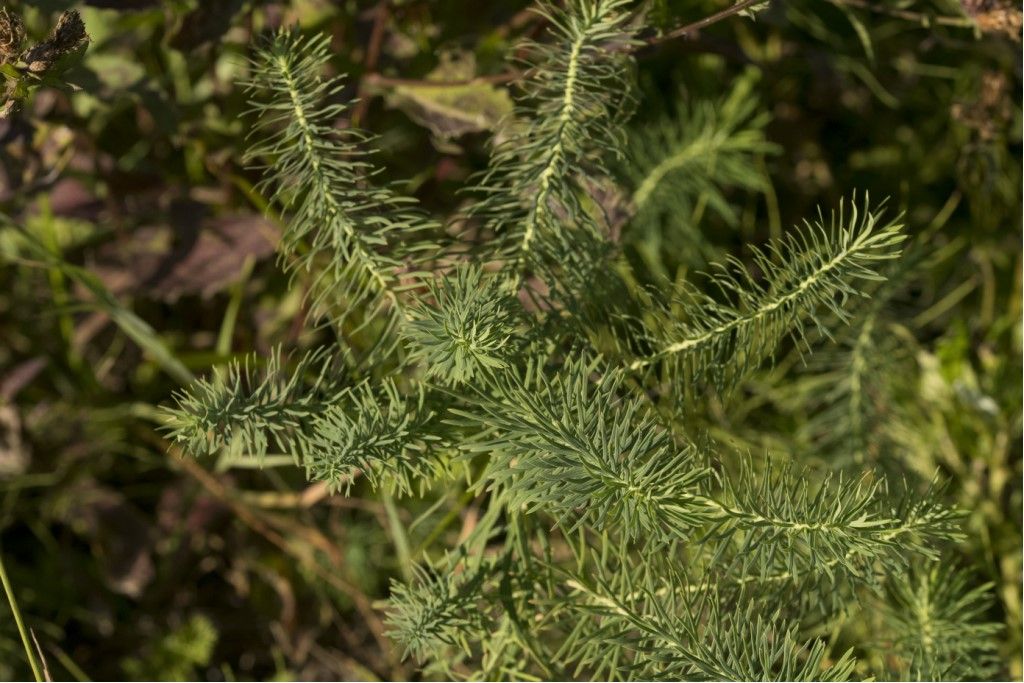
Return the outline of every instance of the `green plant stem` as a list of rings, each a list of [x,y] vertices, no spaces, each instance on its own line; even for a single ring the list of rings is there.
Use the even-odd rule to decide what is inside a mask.
[[[470,490],[465,492],[454,507],[449,510],[445,516],[429,533],[418,546],[413,554],[414,557],[420,557],[424,551],[432,545],[452,522],[458,518],[462,511],[476,496],[475,492]]]
[[[389,525],[392,538],[398,558],[403,578],[407,583],[413,581],[413,566],[407,537],[392,495],[387,492],[382,492],[381,497]]]
[[[85,682],[92,681],[89,677],[71,658],[64,650],[51,644],[53,653],[58,661],[77,681]]]
[[[216,345],[216,350],[219,355],[226,356],[230,353],[232,340],[246,285],[251,274],[255,263],[253,258],[250,254],[245,260],[239,280],[232,289],[230,299],[220,328]]]
[[[29,640],[28,632],[25,626],[11,585],[2,559],[2,554],[0,554],[0,576],[6,596],[15,620],[26,655],[34,676],[35,680],[40,682],[44,680],[32,646]]]

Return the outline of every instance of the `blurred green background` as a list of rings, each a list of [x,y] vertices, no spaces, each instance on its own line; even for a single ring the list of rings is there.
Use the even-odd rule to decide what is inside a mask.
[[[182,461],[160,435],[158,408],[184,380],[249,351],[307,348],[326,338],[305,323],[301,281],[289,286],[271,253],[280,230],[242,161],[249,123],[240,87],[255,34],[288,23],[332,36],[337,72],[348,73],[355,123],[376,133],[388,174],[439,216],[449,215],[464,201],[455,191],[487,161],[487,137],[509,105],[507,86],[486,83],[439,92],[416,82],[502,73],[517,36],[542,34],[543,20],[512,0],[270,1],[43,0],[3,3],[24,20],[30,41],[44,39],[62,9],[79,8],[92,41],[82,61],[66,73],[69,88],[42,87],[0,126],[0,211],[77,269],[23,254],[13,228],[0,227],[0,517],[0,550],[23,614],[55,679],[269,679],[406,678],[415,674],[383,636],[379,605],[391,577],[399,574],[383,503],[364,491],[345,499],[308,484],[289,459]],[[970,541],[960,554],[998,594],[992,618],[1006,623],[1003,654],[1008,678],[1021,678],[1021,64],[1019,7],[981,1],[785,0],[750,18],[736,16],[694,36],[643,50],[638,56],[642,101],[633,124],[639,132],[683,104],[721,98],[740,79],[751,85],[778,153],[759,156],[760,190],[725,188],[731,216],[690,206],[690,238],[654,233],[624,241],[627,257],[671,277],[705,265],[708,257],[762,242],[856,190],[885,198],[930,249],[928,266],[914,282],[915,309],[900,321],[911,331],[912,388],[891,411],[913,428],[901,455],[924,474],[938,470],[950,480],[949,497],[967,510]],[[709,0],[663,1],[651,5],[652,25],[674,27],[697,20],[727,6]],[[0,679],[30,676],[13,620],[0,608]],[[460,533],[456,523],[439,539],[414,538],[424,544],[449,542]],[[428,503],[399,512],[409,525]]]

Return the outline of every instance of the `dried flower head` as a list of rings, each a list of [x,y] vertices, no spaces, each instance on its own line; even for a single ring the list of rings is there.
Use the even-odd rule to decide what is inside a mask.
[[[58,49],[65,52],[75,49],[83,42],[88,40],[84,25],[78,10],[68,10],[61,15],[50,39]]]
[[[1016,42],[1020,42],[1024,16],[1018,3],[1005,0],[962,0],[962,6],[965,13],[973,19],[981,30],[986,33],[1002,33]]]
[[[29,70],[34,73],[40,73],[48,71],[61,58],[78,50],[88,44],[90,39],[85,30],[84,24],[78,10],[67,10],[59,18],[56,26],[47,40],[35,46],[29,50],[25,57]]]
[[[13,14],[5,7],[0,7],[0,63],[6,63],[14,61],[20,53],[25,36],[24,24],[20,16]]]

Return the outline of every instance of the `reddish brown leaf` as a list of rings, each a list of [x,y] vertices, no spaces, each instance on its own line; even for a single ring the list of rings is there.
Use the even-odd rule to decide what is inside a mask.
[[[262,260],[272,254],[279,236],[278,228],[268,220],[255,214],[237,214],[207,221],[191,244],[173,245],[174,232],[168,227],[147,227],[136,230],[126,242],[110,245],[101,250],[92,269],[114,294],[138,294],[165,301],[174,301],[182,296],[195,294],[208,297],[224,289],[238,279],[247,259]]]

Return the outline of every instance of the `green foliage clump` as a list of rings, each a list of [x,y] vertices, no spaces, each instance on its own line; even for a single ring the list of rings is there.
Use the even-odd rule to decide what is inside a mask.
[[[743,264],[733,260],[713,274],[709,287],[713,293],[736,299],[736,304],[721,303],[701,290],[692,294],[692,302],[684,302],[682,315],[670,313],[651,344],[658,350],[648,357],[633,361],[631,369],[643,369],[664,359],[670,363],[677,381],[690,376],[699,382],[706,378],[723,390],[729,389],[753,367],[759,365],[781,337],[788,334],[804,344],[807,324],[816,325],[818,332],[827,332],[819,321],[828,313],[842,322],[848,322],[845,310],[850,298],[861,294],[856,283],[880,279],[878,264],[899,257],[898,245],[904,240],[900,224],[890,221],[878,227],[881,215],[853,204],[847,218],[842,203],[826,228],[824,220],[788,235],[782,243],[770,245],[767,252],[754,248],[752,258],[754,268],[763,275],[764,282],[754,281]]]
[[[185,623],[156,641],[140,656],[127,658],[123,663],[124,670],[128,676],[135,680],[156,679],[171,681],[195,680],[199,670],[209,664],[218,638],[217,630],[208,618],[201,615],[194,615]]]
[[[382,325],[390,331],[404,310],[396,294],[404,288],[398,269],[410,269],[404,278],[416,277],[414,265],[432,245],[425,237],[433,224],[411,206],[414,202],[386,186],[376,187],[368,182],[379,171],[364,157],[368,136],[357,130],[337,131],[331,123],[346,110],[344,105],[329,101],[340,92],[341,80],[323,78],[322,69],[330,54],[326,38],[306,39],[285,32],[261,48],[247,89],[254,97],[267,90],[275,103],[271,110],[255,105],[261,114],[251,135],[258,141],[248,150],[251,160],[268,160],[263,185],[275,201],[292,216],[281,244],[281,254],[289,271],[315,271],[317,276],[312,286],[314,306],[338,326],[358,311],[362,325]]]
[[[579,1],[541,7],[549,35],[523,46],[522,97],[492,151],[490,168],[471,182],[474,199],[462,220],[474,236],[437,241],[438,227],[390,190],[373,185],[372,137],[355,129],[335,130],[344,80],[322,76],[330,57],[326,41],[279,30],[257,52],[248,85],[257,122],[250,156],[266,170],[263,185],[289,217],[280,252],[290,270],[312,273],[313,314],[336,327],[352,384],[338,393],[315,380],[308,398],[293,391],[309,372],[305,360],[283,385],[277,362],[248,394],[235,378],[202,381],[182,395],[171,416],[191,452],[227,446],[262,453],[272,440],[304,461],[309,477],[348,490],[357,476],[399,495],[461,486],[482,514],[443,561],[406,554],[408,583],[393,585],[388,621],[391,636],[428,668],[458,678],[565,677],[739,680],[844,680],[855,675],[940,676],[991,648],[985,588],[965,590],[963,580],[935,568],[952,545],[963,540],[962,517],[931,480],[900,480],[873,468],[854,472],[736,448],[699,418],[711,411],[729,412],[748,381],[783,353],[810,355],[845,330],[900,256],[907,230],[864,196],[739,258],[733,255],[677,294],[642,289],[618,254],[606,207],[593,191],[610,177],[610,161],[630,156],[637,225],[671,219],[697,195],[721,216],[734,219],[724,188],[760,188],[749,159],[772,151],[744,91],[690,113],[631,152],[623,126],[632,111],[632,76],[641,18],[625,0]],[[878,599],[888,606],[882,618],[898,646],[892,654],[859,630],[877,617],[869,605]],[[824,401],[861,407],[859,380],[850,380]],[[616,301],[603,301],[600,282],[617,284]],[[980,664],[955,672],[969,676],[989,671]]]
[[[985,584],[971,588],[968,573],[946,566],[937,565],[905,574],[888,584],[884,599],[879,599],[883,622],[884,646],[903,662],[907,672],[914,680],[939,680],[989,678],[997,675],[998,665],[994,656],[995,642],[993,637],[1001,630],[999,624],[984,623],[984,615],[991,605],[990,585]]]
[[[479,372],[504,370],[507,366],[507,359],[516,353],[514,335],[518,316],[516,303],[503,288],[493,287],[480,267],[463,266],[440,281],[426,282],[433,305],[421,304],[414,309],[414,314],[405,331],[412,351],[412,360],[421,363],[427,378],[443,383],[462,384],[471,381]]]
[[[582,181],[604,170],[604,159],[622,154],[624,135],[621,124],[631,110],[629,48],[631,44],[629,0],[572,1],[567,11],[545,2],[536,9],[550,23],[549,42],[526,41],[520,46],[521,70],[531,75],[524,82],[524,98],[515,113],[524,120],[494,146],[489,167],[480,177],[475,188],[481,197],[472,210],[498,238],[490,250],[515,260],[517,273],[543,262],[545,252],[569,238],[565,226],[570,224],[573,237],[600,229],[589,213],[583,210],[580,193]],[[576,220],[565,221],[567,214]]]
[[[765,177],[754,161],[761,156],[778,153],[777,147],[766,139],[764,130],[771,117],[762,110],[753,89],[757,72],[749,71],[736,80],[729,93],[718,101],[700,100],[681,96],[668,115],[630,131],[620,174],[630,189],[633,212],[628,239],[642,256],[647,266],[660,276],[667,277],[665,258],[676,258],[690,265],[700,265],[704,259],[716,256],[715,251],[699,234],[700,217],[708,210],[724,219],[728,225],[735,226],[740,219],[726,194],[729,189],[763,190],[766,186]]]
[[[916,0],[893,6],[856,0],[738,1],[566,0],[111,2],[14,2],[0,6],[0,485],[0,546],[13,619],[0,618],[0,678],[108,679],[809,680],[1020,679],[1021,493],[1020,8],[1001,0]]]
[[[249,363],[233,363],[223,372],[215,372],[210,378],[198,380],[178,400],[182,409],[168,427],[169,437],[189,454],[200,454],[228,447],[239,453],[261,457],[265,456],[272,445],[281,453],[304,453],[304,435],[308,430],[310,419],[338,402],[346,392],[331,375],[331,360],[323,351],[307,354],[291,367],[285,367],[279,351],[274,350],[258,378]]]

